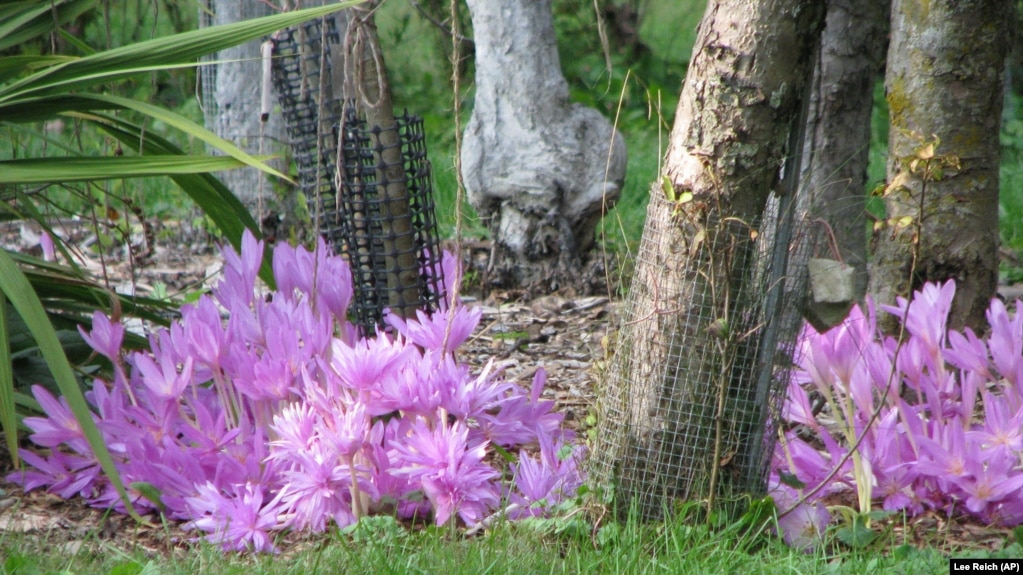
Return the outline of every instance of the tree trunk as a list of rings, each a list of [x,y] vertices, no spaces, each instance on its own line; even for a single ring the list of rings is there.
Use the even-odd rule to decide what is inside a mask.
[[[279,113],[271,113],[265,124],[261,125],[261,94],[262,70],[259,40],[221,51],[213,58],[218,64],[203,69],[202,74],[208,74],[211,82],[203,81],[204,89],[213,88],[212,97],[204,97],[206,126],[219,136],[235,144],[249,153],[287,157],[287,140],[284,123]],[[247,167],[218,173],[218,177],[249,209],[264,228],[269,223],[275,223],[280,212],[273,182],[258,170]],[[206,4],[213,12],[212,16],[203,13],[203,21],[209,24],[221,25],[269,15],[273,12],[267,4],[258,0],[206,0]],[[282,159],[270,163],[286,174]]]
[[[817,224],[812,224],[820,257],[840,257],[844,263],[855,268],[853,291],[858,301],[865,295],[867,283],[867,240],[865,202],[874,86],[881,67],[884,45],[879,39],[887,36],[890,0],[829,0],[815,72],[805,137],[809,143],[804,158],[805,175],[802,180],[799,202],[808,204],[810,217],[825,221],[833,232],[838,253],[833,255],[827,235]]]
[[[491,230],[494,247],[491,283],[532,287],[544,291],[575,283],[580,267],[580,257],[594,245],[594,231],[599,218],[618,198],[624,179],[626,156],[623,138],[599,112],[568,101],[568,85],[561,74],[550,0],[468,0],[476,47],[476,89],[474,111],[466,128],[461,156],[462,171],[469,200]]]
[[[949,326],[982,328],[990,299],[996,294],[998,265],[999,130],[1003,100],[1005,61],[1009,44],[1009,26],[1015,21],[1009,0],[933,0],[893,0],[886,85],[890,116],[888,184],[885,201],[888,219],[873,234],[876,244],[869,289],[878,303],[894,303],[896,295],[907,297],[924,282],[955,278],[958,287]],[[931,153],[928,145],[939,141]]]
[[[417,250],[411,216],[404,161],[399,134],[393,108],[392,95],[372,11],[375,2],[351,8],[354,26],[350,26],[346,40],[346,62],[351,63],[345,72],[346,94],[354,100],[357,112],[365,116],[367,128],[373,131],[371,143],[377,168],[376,180],[380,222],[382,227],[386,290],[391,311],[402,317],[414,317],[421,294],[420,255]]]
[[[705,500],[711,508],[715,497],[764,488],[752,485],[764,472],[747,467],[763,444],[764,397],[756,401],[757,340],[761,324],[756,314],[758,251],[754,232],[770,192],[775,189],[786,152],[786,138],[795,119],[819,28],[823,2],[811,0],[719,0],[710,2],[703,19],[681,95],[665,161],[665,178],[654,185],[624,322],[618,336],[600,411],[601,424],[611,427],[594,449],[596,470],[608,470],[620,504],[637,500],[643,515],[657,515],[676,498]]]

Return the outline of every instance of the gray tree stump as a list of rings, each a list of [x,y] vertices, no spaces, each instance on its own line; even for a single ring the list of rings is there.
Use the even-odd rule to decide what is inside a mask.
[[[583,105],[570,103],[568,85],[561,73],[550,0],[468,0],[475,36],[476,70],[475,107],[464,134],[460,163],[469,201],[490,229],[495,245],[490,282],[545,291],[577,283],[583,255],[594,245],[594,231],[601,216],[619,197],[625,176],[626,152],[623,138],[600,113]]]

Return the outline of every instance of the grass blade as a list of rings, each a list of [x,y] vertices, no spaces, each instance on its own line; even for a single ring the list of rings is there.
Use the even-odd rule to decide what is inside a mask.
[[[55,21],[61,25],[73,20],[96,5],[96,0],[56,0],[52,2],[29,1],[9,3],[0,8],[0,52],[51,32],[54,28]]]

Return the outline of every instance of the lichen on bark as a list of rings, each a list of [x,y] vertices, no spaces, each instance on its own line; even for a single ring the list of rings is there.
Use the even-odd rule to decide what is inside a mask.
[[[985,325],[984,313],[997,288],[999,131],[1004,87],[1004,67],[1009,41],[1012,6],[1007,0],[931,0],[926,6],[911,0],[893,0],[892,27],[886,77],[887,98],[890,110],[888,182],[898,182],[885,199],[887,221],[907,216],[913,220],[912,226],[879,225],[874,235],[874,251],[869,290],[878,302],[893,302],[897,296],[907,297],[925,282],[955,279],[959,287],[950,318],[950,326],[980,329]],[[911,161],[921,148],[937,141],[936,154],[956,159],[957,168],[926,176],[910,170]],[[891,321],[884,327],[893,331],[896,325]]]

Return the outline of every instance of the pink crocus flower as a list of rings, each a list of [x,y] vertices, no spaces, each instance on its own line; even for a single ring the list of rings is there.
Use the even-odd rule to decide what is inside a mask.
[[[322,445],[315,445],[311,451],[291,454],[288,460],[291,466],[280,473],[285,485],[274,501],[280,504],[288,527],[321,532],[326,529],[330,520],[341,528],[356,522],[356,517],[352,509],[351,491],[353,470]],[[375,489],[366,481],[359,484],[361,491],[375,495]],[[366,473],[357,470],[355,475],[361,476]]]
[[[469,308],[459,305],[452,311],[438,311],[430,314],[417,309],[417,319],[405,320],[390,312],[386,315],[385,322],[394,327],[396,331],[414,343],[424,348],[451,353],[465,342],[477,326],[482,316],[482,308]]]
[[[981,458],[985,460],[1011,458],[1018,455],[1023,449],[1023,409],[1011,415],[1009,409],[1004,400],[986,390],[982,392],[985,417],[984,422],[978,429],[967,432],[965,437],[976,442],[982,449]]]
[[[967,465],[968,453],[979,452],[976,442],[968,440],[962,425],[958,419],[954,419],[944,424],[935,422],[936,431],[933,437],[920,437],[916,438],[923,457],[916,464],[916,468],[919,473],[931,476],[941,480],[958,478],[967,472]]]
[[[947,320],[956,290],[955,281],[949,280],[942,285],[928,283],[915,293],[912,301],[902,297],[896,297],[897,306],[881,305],[882,309],[902,319],[908,332],[917,338],[929,349],[939,350],[944,347]]]
[[[1023,383],[1023,314],[1018,311],[1023,309],[1018,299],[1015,317],[1010,318],[1004,303],[997,299],[993,299],[986,316],[991,329],[988,345],[993,362],[999,374],[1006,379],[1009,385],[1005,386],[1003,392],[1012,409],[1020,409],[1022,396],[1020,387]]]
[[[981,514],[989,504],[999,502],[1012,495],[1018,494],[1019,490],[1023,488],[1023,473],[1016,471],[1012,471],[1012,464],[1009,458],[995,458],[985,463],[973,456],[966,461],[966,474],[952,479],[966,494],[966,508],[974,514]]]
[[[55,447],[63,443],[75,446],[76,450],[80,452],[90,452],[82,430],[66,399],[62,396],[58,399],[42,386],[33,385],[31,389],[34,396],[47,417],[25,417],[22,422],[34,432],[29,438],[38,445],[46,447]]]
[[[56,253],[55,244],[52,236],[47,231],[43,231],[40,235],[39,240],[40,246],[42,250],[43,260],[47,262],[52,262],[56,261]]]
[[[116,364],[119,360],[124,333],[124,326],[112,320],[100,311],[95,311],[92,317],[92,331],[86,332],[81,326],[77,327],[81,335],[88,345],[97,352],[106,357]]]
[[[381,385],[383,380],[396,376],[398,371],[418,353],[415,349],[389,340],[386,336],[373,339],[363,339],[349,346],[338,339],[333,342],[329,368],[346,388],[356,391],[364,400]]]
[[[232,249],[220,249],[225,261],[223,273],[224,279],[213,288],[213,292],[218,300],[225,308],[230,309],[236,305],[247,307],[253,303],[255,282],[262,262],[264,246],[263,242],[257,240],[250,230],[246,229],[243,233],[241,251],[240,255]]]
[[[450,426],[440,425],[431,431],[423,422],[416,425],[409,436],[401,441],[391,442],[403,466],[391,471],[396,475],[405,476],[422,484],[424,492],[434,507],[435,519],[438,525],[445,523],[456,513],[466,525],[474,525],[483,519],[488,511],[499,503],[499,492],[494,482],[500,473],[482,461],[486,454],[486,443],[468,444],[468,428],[457,422]]]
[[[75,455],[70,455],[55,451],[45,458],[30,451],[21,451],[20,456],[28,468],[10,473],[5,480],[21,485],[26,492],[41,487],[46,487],[48,491],[66,499],[80,495],[91,496],[95,486],[104,482],[98,465],[93,459]]]
[[[159,508],[169,518],[189,521],[187,527],[206,531],[205,538],[231,550],[273,551],[273,533],[288,528],[318,530],[352,523],[360,512],[396,512],[401,518],[433,516],[436,521],[476,525],[499,505],[504,475],[488,463],[492,455],[488,435],[515,453],[525,444],[540,443],[542,458],[521,463],[521,497],[550,502],[574,492],[582,478],[574,458],[561,459],[554,454],[573,435],[560,429],[562,417],[541,396],[545,375],[539,368],[530,390],[503,380],[493,363],[476,375],[452,353],[478,323],[481,311],[457,306],[452,334],[447,334],[446,310],[405,323],[404,334],[360,340],[344,313],[352,290],[343,260],[328,254],[322,241],[315,252],[280,244],[273,255],[280,292],[259,294],[256,279],[264,246],[246,233],[240,255],[225,247],[225,276],[213,293],[182,309],[182,318],[150,334],[150,352],[123,354],[123,327],[99,313],[84,338],[115,365],[112,381],[95,380],[86,397],[98,415],[97,424],[124,480],[152,485],[159,497],[128,487],[140,510]],[[8,478],[30,488],[46,488],[65,497],[83,496],[89,504],[124,512],[118,493],[103,477],[66,402],[37,387],[32,389],[47,416],[25,419],[37,444],[50,448],[50,455],[25,454],[31,468]],[[455,258],[444,256],[445,289],[454,290],[458,275]]]
[[[169,401],[176,401],[191,382],[194,362],[191,356],[186,358],[179,374],[176,368],[175,363],[164,358],[160,360],[159,365],[151,356],[144,354],[135,354],[134,359],[134,365],[141,374],[142,383],[157,397],[162,400]]]
[[[818,502],[808,503],[800,503],[788,513],[778,519],[778,526],[786,543],[793,548],[809,552],[817,545],[821,544],[823,540],[823,534],[831,520],[831,517],[825,506]]]
[[[186,499],[194,519],[185,525],[185,529],[199,529],[207,532],[205,539],[213,543],[221,545],[225,550],[271,552],[275,551],[271,532],[278,527],[277,510],[274,505],[264,505],[263,486],[251,482],[234,486],[230,496],[224,495],[220,488],[209,482],[198,487],[198,495]]]
[[[819,502],[811,502],[801,501],[801,496],[796,490],[780,483],[777,479],[772,479],[767,492],[773,499],[778,510],[782,515],[778,516],[777,525],[778,529],[785,542],[793,548],[808,552],[823,542],[823,534],[831,520],[830,515],[825,507]]]

